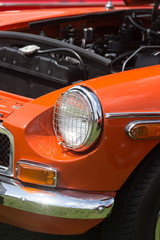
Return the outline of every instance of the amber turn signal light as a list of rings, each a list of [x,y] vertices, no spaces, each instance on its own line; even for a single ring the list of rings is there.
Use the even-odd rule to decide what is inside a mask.
[[[25,161],[21,161],[17,163],[16,174],[18,179],[23,182],[28,183],[34,184],[38,185],[49,186],[55,187],[57,184],[57,170],[56,170],[51,167],[34,163],[29,162]]]
[[[126,131],[129,136],[135,139],[159,139],[160,137],[160,121],[153,120],[151,121],[135,121],[128,124],[126,128]]]

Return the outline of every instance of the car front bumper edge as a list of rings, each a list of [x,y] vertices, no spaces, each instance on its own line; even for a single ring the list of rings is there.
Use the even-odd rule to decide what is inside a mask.
[[[48,189],[41,189],[31,186],[27,186],[16,180],[4,176],[0,176],[0,203],[1,205],[25,211],[53,217],[67,218],[74,219],[101,219],[105,218],[110,215],[114,202],[114,198],[110,197],[105,194],[94,194],[72,190]]]

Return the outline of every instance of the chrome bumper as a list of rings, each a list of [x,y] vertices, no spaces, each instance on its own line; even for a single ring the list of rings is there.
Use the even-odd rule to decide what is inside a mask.
[[[13,180],[13,179],[2,176],[0,176],[0,204],[6,206],[22,210],[33,213],[55,217],[75,219],[101,219],[105,218],[110,215],[114,202],[114,198],[104,195],[90,194],[77,191],[52,189],[44,190],[33,187],[27,187],[18,181]]]

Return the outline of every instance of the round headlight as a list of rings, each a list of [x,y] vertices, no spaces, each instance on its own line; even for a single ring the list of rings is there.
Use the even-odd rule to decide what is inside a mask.
[[[54,109],[53,124],[55,132],[60,144],[61,144],[67,148],[72,149],[76,151],[83,151],[94,144],[98,138],[101,132],[102,126],[102,109],[99,100],[95,94],[89,89],[81,86],[77,86],[70,89],[60,96],[55,105]]]

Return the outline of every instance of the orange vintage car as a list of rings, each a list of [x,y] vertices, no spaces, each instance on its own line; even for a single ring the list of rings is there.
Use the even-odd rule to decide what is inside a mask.
[[[17,4],[17,11],[13,3],[7,3],[1,4],[0,21],[0,79],[1,84],[0,99],[0,222],[9,224],[37,232],[65,235],[81,234],[98,225],[102,229],[99,239],[114,240],[160,240],[160,65],[160,17],[158,9],[160,1],[125,0],[125,2],[91,3],[86,4],[78,3],[67,3],[60,5],[48,3],[46,8],[39,3],[31,5],[29,11],[26,3]]]

